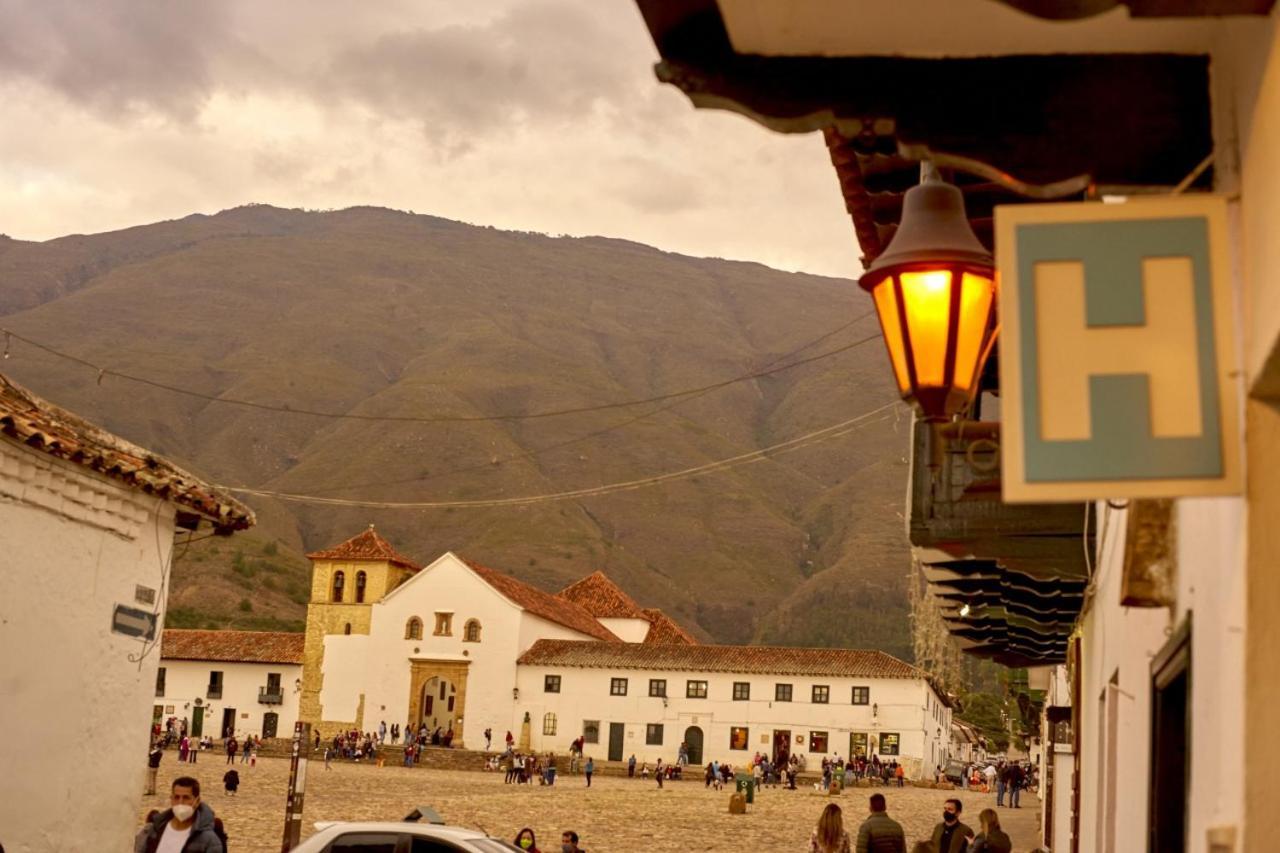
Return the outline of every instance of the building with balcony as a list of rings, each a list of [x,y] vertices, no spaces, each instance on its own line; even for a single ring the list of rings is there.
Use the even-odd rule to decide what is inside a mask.
[[[371,529],[336,547],[312,554],[314,578],[304,659],[301,716],[325,737],[349,729],[374,732],[382,724],[454,732],[454,745],[478,749],[488,728],[497,747],[510,731],[518,748],[564,753],[580,735],[595,759],[675,762],[683,742],[694,764],[714,759],[740,765],[758,752],[776,757],[802,754],[810,766],[824,758],[861,753],[904,763],[912,778],[929,777],[948,755],[952,710],[948,699],[916,668],[879,651],[703,645],[659,610],[642,608],[602,572],[596,572],[553,595],[481,564],[447,553],[421,569]],[[403,576],[387,589],[381,580],[394,570]],[[347,579],[366,577],[361,596]]]
[[[164,726],[171,720],[184,724],[193,738],[208,734],[216,740],[234,734],[239,740],[251,734],[262,738],[291,737],[298,718],[304,637],[302,633],[172,629],[164,630],[152,715],[153,720]]]

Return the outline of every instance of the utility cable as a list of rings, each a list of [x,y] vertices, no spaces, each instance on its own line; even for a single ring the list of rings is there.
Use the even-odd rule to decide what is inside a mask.
[[[681,398],[715,390],[742,382],[766,377],[835,356],[878,337],[879,333],[864,339],[786,364],[761,370],[705,385],[645,398],[521,414],[436,416],[372,415],[314,410],[211,395],[105,367],[26,337],[1,326],[0,331],[5,336],[7,357],[10,339],[20,341],[45,352],[95,371],[100,384],[105,377],[111,376],[169,392],[210,402],[286,414],[301,415],[341,420],[426,423],[518,421],[610,410]],[[822,340],[870,315],[869,311],[818,339]]]
[[[223,485],[214,488],[237,493],[309,504],[384,509],[476,508],[529,505],[554,501],[600,496],[642,488],[753,463],[847,434],[867,423],[875,416],[886,412],[898,404],[896,400],[848,420],[757,450],[701,465],[653,476],[599,486],[537,495],[484,500],[408,502],[355,500]]]

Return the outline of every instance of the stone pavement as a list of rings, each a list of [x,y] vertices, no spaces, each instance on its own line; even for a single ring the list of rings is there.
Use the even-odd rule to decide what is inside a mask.
[[[509,841],[522,826],[532,826],[543,849],[555,849],[562,829],[574,829],[582,836],[584,848],[595,853],[627,853],[631,851],[739,851],[746,849],[805,851],[810,833],[825,805],[833,800],[842,806],[851,836],[867,811],[867,796],[877,790],[887,794],[889,813],[905,827],[909,843],[928,837],[948,795],[957,794],[964,802],[966,822],[976,826],[978,811],[994,804],[994,796],[914,788],[852,789],[834,797],[807,788],[795,791],[768,789],[759,793],[746,816],[728,815],[729,792],[705,789],[701,781],[670,782],[660,791],[653,780],[598,776],[588,790],[581,776],[561,778],[554,787],[504,785],[503,774],[333,762],[333,770],[325,771],[322,760],[309,762],[303,836],[313,832],[316,820],[398,820],[419,804],[431,805],[451,823],[477,827]],[[167,806],[167,791],[173,778],[192,774],[201,781],[204,798],[226,825],[231,853],[274,852],[280,848],[288,771],[286,759],[259,758],[256,768],[237,763],[242,785],[234,798],[222,790],[225,756],[203,753],[197,765],[179,764],[173,751],[165,753],[157,796],[144,798],[138,815]],[[1038,801],[1029,795],[1023,808],[998,810],[1018,853],[1035,849]]]

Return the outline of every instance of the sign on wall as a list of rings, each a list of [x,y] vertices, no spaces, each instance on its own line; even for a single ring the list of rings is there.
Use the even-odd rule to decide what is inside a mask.
[[[1003,495],[1007,502],[1029,502],[1235,494],[1241,490],[1237,389],[1239,378],[1233,322],[1225,199],[1213,196],[1132,200],[1121,204],[1083,203],[1008,206],[996,208],[996,254],[999,283]]]

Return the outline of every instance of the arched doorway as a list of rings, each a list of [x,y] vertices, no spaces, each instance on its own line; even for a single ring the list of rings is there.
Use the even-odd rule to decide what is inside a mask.
[[[688,759],[690,765],[695,767],[702,765],[703,743],[703,732],[701,728],[696,726],[691,726],[685,730],[683,741],[687,747]]]
[[[469,662],[414,660],[411,665],[409,704],[409,718],[415,731],[425,726],[429,735],[440,729],[443,736],[450,728],[454,731],[453,747],[461,747],[468,668]]]

